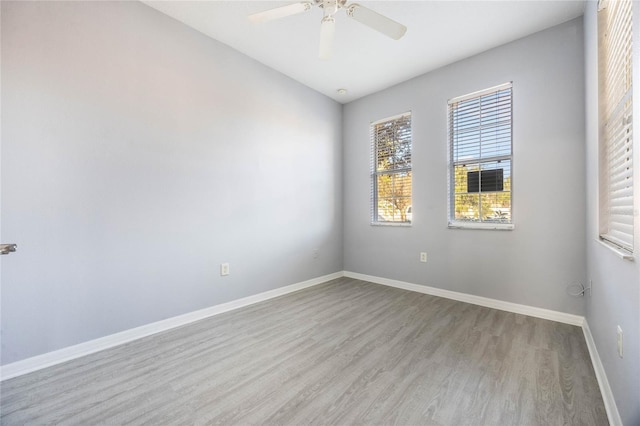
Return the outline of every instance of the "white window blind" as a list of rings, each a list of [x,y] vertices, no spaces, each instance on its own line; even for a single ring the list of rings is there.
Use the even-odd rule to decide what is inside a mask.
[[[411,157],[412,147],[411,112],[388,118],[371,123],[370,133],[372,148],[371,166],[372,170],[372,223],[410,223],[412,219],[412,161]]]
[[[600,164],[600,198],[600,238],[622,249],[632,253],[634,245],[633,237],[634,233],[633,165],[632,114],[632,2],[626,0],[600,1],[598,14],[599,68]]]
[[[449,156],[450,160],[449,177],[449,225],[453,227],[462,226],[473,227],[474,224],[492,224],[498,227],[512,224],[512,210],[511,206],[512,190],[512,83],[508,83],[449,100]]]

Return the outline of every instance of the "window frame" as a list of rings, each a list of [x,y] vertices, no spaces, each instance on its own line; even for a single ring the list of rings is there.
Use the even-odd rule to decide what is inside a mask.
[[[611,90],[602,82],[609,77],[607,66],[609,57],[604,51],[603,42],[608,28],[604,28],[609,22],[602,12],[608,7],[610,2],[600,1],[598,5],[597,17],[598,109],[598,212],[597,229],[598,241],[624,259],[633,260],[638,250],[638,231],[640,224],[637,213],[639,200],[638,179],[640,175],[638,168],[639,161],[637,138],[634,131],[638,111],[635,99],[636,95],[633,82],[637,76],[636,54],[637,38],[633,25],[635,11],[633,3],[626,3],[630,6],[629,27],[623,27],[624,34],[620,31],[609,35],[609,39],[619,40],[623,37],[628,37],[632,48],[628,50],[629,67],[625,77],[629,79],[629,88],[622,97],[613,95],[615,87]],[[630,195],[631,199],[631,232],[621,233],[631,239],[630,243],[613,235],[619,225],[620,219],[612,220],[609,201],[612,193],[614,184],[610,184],[611,170],[611,163],[622,159],[623,154],[611,161],[610,150],[621,142],[617,139],[608,138],[607,127],[614,123],[618,113],[624,113],[623,102],[629,102],[630,115],[622,118],[629,123],[630,138],[626,137],[631,151],[627,158],[630,159],[631,179]],[[607,47],[619,52],[619,45],[614,44]],[[616,62],[612,68],[624,69],[620,62]],[[628,213],[619,216],[630,218]],[[618,8],[623,2],[615,4]],[[627,57],[617,58],[625,60]]]
[[[448,206],[447,217],[449,229],[503,230],[511,230],[515,229],[514,220],[514,185],[513,172],[514,168],[513,153],[513,82],[511,81],[505,83],[467,94],[449,99],[447,103],[447,116],[448,174]],[[452,122],[453,105],[468,100],[478,98],[493,93],[501,91],[506,89],[510,89],[510,128],[509,155],[498,155],[486,158],[478,157],[464,162],[482,164],[500,160],[501,161],[508,160],[510,163],[510,221],[502,223],[498,222],[487,222],[483,221],[477,222],[455,220],[455,166],[463,161],[454,161],[454,138]]]
[[[370,168],[371,184],[370,182],[371,191],[370,224],[374,226],[393,226],[408,227],[412,226],[413,218],[413,134],[412,110],[410,110],[405,112],[370,122],[370,141],[371,149]],[[409,167],[392,170],[378,170],[378,148],[376,126],[385,123],[399,120],[407,117],[409,118],[410,159],[411,158]],[[378,176],[383,175],[404,173],[409,172],[411,176],[411,181],[410,196],[411,202],[407,207],[407,209],[411,208],[411,218],[405,221],[384,221],[378,220],[379,216],[378,203],[379,194],[378,187]]]

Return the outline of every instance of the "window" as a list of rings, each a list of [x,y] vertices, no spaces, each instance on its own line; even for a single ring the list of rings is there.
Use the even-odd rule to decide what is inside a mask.
[[[412,165],[411,158],[412,146],[411,123],[411,112],[371,123],[370,132],[372,147],[372,224],[410,224],[412,219]]]
[[[449,227],[459,227],[499,229],[512,229],[512,84],[509,83],[449,100]]]
[[[599,5],[598,18],[599,94],[600,147],[599,156],[599,199],[600,203],[599,230],[600,238],[629,254],[633,253],[634,244],[633,185],[633,175],[632,158],[633,154],[632,127],[632,1],[601,1]]]

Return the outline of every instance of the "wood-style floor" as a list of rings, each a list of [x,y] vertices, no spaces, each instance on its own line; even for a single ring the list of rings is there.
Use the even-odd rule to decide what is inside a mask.
[[[604,406],[581,329],[577,327],[345,278],[343,278],[140,340],[1,383],[1,423],[5,425],[42,424],[94,425],[101,424],[267,424],[290,425],[320,424],[481,425],[608,425]]]

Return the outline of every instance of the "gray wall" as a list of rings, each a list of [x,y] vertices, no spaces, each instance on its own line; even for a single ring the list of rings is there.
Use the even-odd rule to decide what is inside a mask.
[[[598,242],[598,96],[596,2],[588,2],[585,11],[585,69],[586,91],[586,132],[587,150],[586,154],[587,200],[587,219],[586,236],[588,278],[593,281],[592,297],[586,298],[586,316],[616,401],[620,414],[625,425],[640,425],[640,255],[633,261],[624,260],[618,257],[609,249]],[[636,49],[634,53],[634,81],[639,82],[640,59],[638,48],[640,44],[640,33],[636,25],[633,43]],[[633,129],[640,129],[640,111],[637,107],[640,100],[640,89],[634,84],[635,107]],[[617,353],[616,330],[618,324],[624,331],[624,358],[619,358]],[[640,223],[636,212],[635,246],[640,248]],[[640,179],[635,179],[635,198],[640,202]],[[634,17],[640,16],[640,3],[634,2]],[[640,147],[640,137],[636,130],[634,137],[634,147]],[[634,164],[640,165],[640,149],[636,149]]]
[[[587,5],[584,33],[579,19],[448,66],[343,107],[336,103],[141,4],[132,2],[16,3],[2,1],[2,116],[1,147],[2,241],[19,243],[19,253],[2,258],[2,365],[11,362],[187,312],[341,270],[347,270],[579,314],[584,302],[565,295],[566,284],[594,280],[593,296],[586,299],[586,314],[625,424],[639,423],[640,262],[622,261],[595,241],[597,202],[597,88],[595,54],[595,2]],[[446,99],[508,81],[514,81],[514,231],[447,230],[446,225]],[[414,224],[411,228],[373,227],[369,224],[369,121],[413,110],[414,148]],[[615,325],[625,329],[625,359],[615,354]],[[224,260],[230,262],[232,275],[221,279],[217,269]],[[585,156],[583,63],[586,67],[586,171]],[[430,253],[427,265],[417,261],[420,250]],[[587,47],[583,62],[583,36]]]
[[[583,34],[581,19],[577,19],[445,67],[346,105],[344,109],[344,230],[345,270],[576,314],[583,314],[583,301],[565,294],[566,285],[585,281],[584,117]],[[447,228],[447,99],[513,80],[514,111],[513,144],[513,215],[516,228],[512,231],[452,230]],[[413,225],[409,227],[370,226],[370,205],[369,122],[410,110],[413,112]],[[419,263],[419,251],[428,252],[428,263]]]
[[[2,364],[8,363],[198,309],[342,270],[341,105],[138,2],[2,2],[2,234],[4,241],[19,243],[19,253],[2,257]],[[219,277],[219,263],[230,262],[231,276]]]

